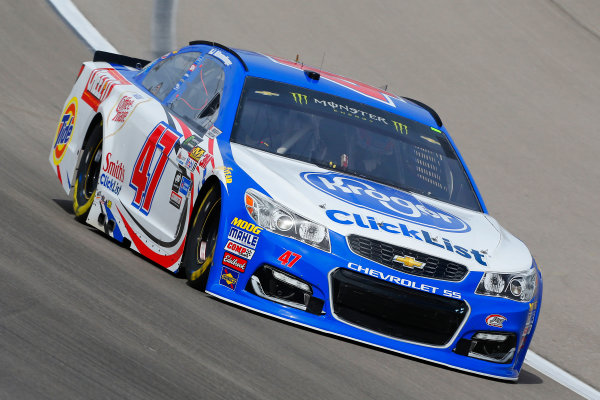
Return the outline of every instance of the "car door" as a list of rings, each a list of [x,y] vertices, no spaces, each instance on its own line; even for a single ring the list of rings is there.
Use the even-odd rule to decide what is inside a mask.
[[[137,226],[147,237],[164,249],[172,247],[181,242],[187,214],[192,202],[193,179],[192,175],[197,168],[197,162],[192,151],[196,137],[193,131],[203,134],[215,119],[218,114],[220,92],[223,87],[223,70],[205,55],[198,52],[182,52],[168,56],[151,67],[140,80],[140,85],[159,101],[154,107],[147,107],[145,113],[138,113],[136,117],[138,121],[132,121],[141,133],[135,149],[131,149],[131,153],[136,155],[131,164],[133,168],[129,185],[131,199],[127,207]]]
[[[165,100],[181,82],[189,77],[191,68],[202,55],[199,51],[187,51],[168,54],[160,58],[136,77],[137,85],[156,101],[150,101],[130,115],[128,122],[127,139],[122,142],[127,145],[128,165],[131,170],[129,181],[124,183],[127,188],[120,196],[129,224],[139,237],[146,237],[163,249],[169,248],[181,242],[184,223],[181,210],[186,206],[183,197],[171,196],[171,190],[166,189],[173,186],[178,167],[176,156],[183,135],[165,106]]]

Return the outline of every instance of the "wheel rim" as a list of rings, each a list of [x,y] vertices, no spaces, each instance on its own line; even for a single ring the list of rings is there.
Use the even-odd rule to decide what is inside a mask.
[[[100,173],[102,157],[102,140],[100,140],[93,152],[88,166],[82,190],[82,193],[85,199],[88,200],[92,197],[96,189]]]
[[[214,253],[215,253],[219,226],[220,200],[219,198],[211,207],[207,217],[202,223],[203,224],[202,229],[196,240],[194,256],[197,268],[191,272],[188,276],[191,281],[195,281],[204,276],[206,272],[213,262]]]

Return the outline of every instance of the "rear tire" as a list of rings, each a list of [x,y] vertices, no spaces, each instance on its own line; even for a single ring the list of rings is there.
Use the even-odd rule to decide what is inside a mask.
[[[205,290],[210,268],[212,268],[218,234],[221,206],[221,199],[217,187],[212,186],[201,201],[199,209],[191,222],[192,225],[186,241],[182,263],[182,267],[188,280],[188,284],[193,287],[200,290]]]
[[[85,222],[94,199],[100,173],[102,160],[102,152],[103,134],[102,123],[95,125],[92,131],[85,147],[78,166],[76,178],[74,182],[73,201],[73,207],[75,215],[75,219],[81,222]]]

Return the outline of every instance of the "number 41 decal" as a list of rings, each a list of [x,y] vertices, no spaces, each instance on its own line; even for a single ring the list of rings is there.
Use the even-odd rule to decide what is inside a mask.
[[[155,193],[167,163],[169,154],[173,149],[175,144],[182,135],[179,133],[170,129],[164,122],[160,122],[148,136],[136,161],[129,186],[135,190],[132,206],[138,209],[145,215],[149,214]],[[153,163],[152,161],[158,153],[157,160]],[[149,170],[154,163],[154,169]]]
[[[283,265],[291,268],[296,262],[300,260],[302,256],[298,254],[294,253],[290,251],[287,251],[281,255],[278,259],[281,263]]]

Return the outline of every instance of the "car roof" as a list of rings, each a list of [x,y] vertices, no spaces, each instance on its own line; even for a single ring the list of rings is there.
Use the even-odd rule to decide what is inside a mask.
[[[243,65],[247,75],[255,77],[278,81],[334,95],[388,111],[430,126],[441,127],[441,121],[434,110],[422,103],[400,97],[393,94],[358,81],[292,61],[251,51],[239,49],[230,49],[217,43],[198,41],[191,43],[193,47],[202,46],[217,47],[234,55]],[[315,72],[320,75],[318,79],[311,79],[306,71]]]

